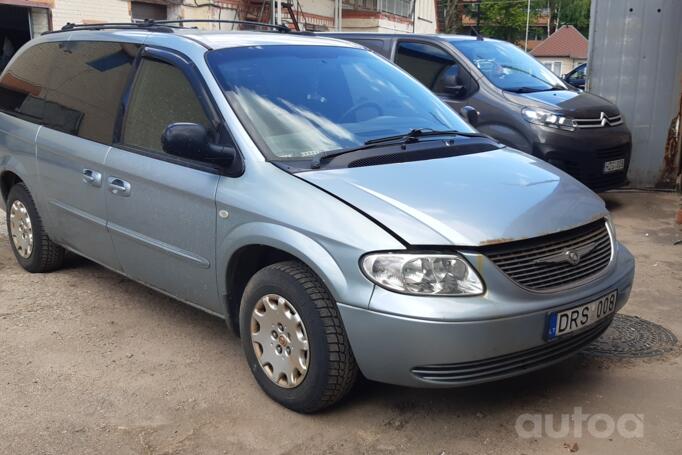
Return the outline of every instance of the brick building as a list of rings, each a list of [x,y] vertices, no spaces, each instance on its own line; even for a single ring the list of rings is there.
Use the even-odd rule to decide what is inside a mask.
[[[32,37],[49,30],[57,30],[67,23],[129,22],[133,20],[154,19],[233,19],[281,23],[302,30],[333,30],[434,33],[436,29],[436,0],[0,0],[0,68],[18,48]],[[219,26],[229,29],[229,25]]]

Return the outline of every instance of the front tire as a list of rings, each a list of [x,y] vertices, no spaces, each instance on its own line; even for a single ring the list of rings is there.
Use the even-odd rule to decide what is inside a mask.
[[[41,273],[53,271],[61,267],[63,263],[65,251],[63,248],[51,241],[45,231],[33,199],[27,187],[22,183],[18,183],[11,188],[6,203],[6,219],[10,245],[18,263],[27,271],[33,273]]]
[[[256,273],[246,286],[240,309],[240,329],[243,348],[251,370],[263,391],[275,401],[292,410],[304,413],[312,413],[337,403],[350,391],[357,377],[358,370],[334,299],[319,278],[305,265],[297,261],[287,261],[268,266]]]

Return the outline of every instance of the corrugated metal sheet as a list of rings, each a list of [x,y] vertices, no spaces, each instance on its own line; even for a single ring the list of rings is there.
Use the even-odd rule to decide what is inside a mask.
[[[619,106],[633,135],[633,155],[628,177],[635,186],[651,186],[670,183],[666,175],[675,175],[679,172],[680,114],[682,87],[682,0],[592,0],[589,54],[589,75],[588,90],[612,101]],[[671,135],[677,135],[676,150],[669,150],[667,154],[674,153],[674,160],[664,159]],[[677,169],[665,168],[671,164]]]

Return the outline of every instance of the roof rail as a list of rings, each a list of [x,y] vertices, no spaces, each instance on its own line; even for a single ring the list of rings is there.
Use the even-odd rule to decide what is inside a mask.
[[[184,27],[184,23],[224,23],[236,25],[244,25],[252,27],[264,27],[273,29],[273,31],[281,33],[287,33],[291,31],[287,26],[257,22],[236,20],[202,19],[156,20],[146,19],[142,22],[84,24],[66,23],[60,30],[44,32],[43,35],[57,33],[80,30],[142,30],[166,33],[172,33],[176,30],[187,29],[191,27]]]
[[[148,22],[158,25],[160,25],[194,23],[223,23],[237,25],[246,25],[256,27],[265,27],[273,29],[275,31],[283,33],[287,33],[291,32],[291,29],[284,25],[273,24],[261,22],[237,20],[209,19],[180,19],[176,20],[152,20]]]

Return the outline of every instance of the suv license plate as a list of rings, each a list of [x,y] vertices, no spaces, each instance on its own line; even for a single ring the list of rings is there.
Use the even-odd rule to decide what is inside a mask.
[[[615,312],[617,297],[617,291],[615,290],[598,299],[583,305],[565,311],[550,313],[547,336],[548,340],[576,331],[593,324],[601,320]]]
[[[604,164],[603,173],[609,173],[619,171],[624,169],[625,162],[624,158],[622,158],[617,160],[607,161]]]

